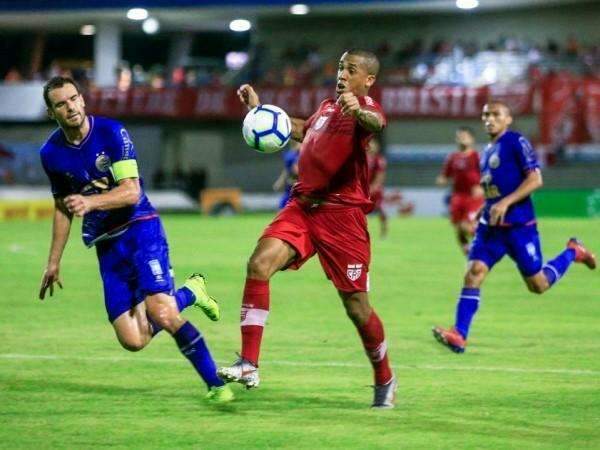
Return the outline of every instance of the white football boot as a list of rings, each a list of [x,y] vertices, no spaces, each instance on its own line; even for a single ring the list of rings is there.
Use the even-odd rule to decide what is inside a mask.
[[[240,356],[231,366],[219,368],[217,373],[220,378],[227,382],[236,382],[242,384],[248,389],[258,387],[260,381],[258,369],[254,364]]]

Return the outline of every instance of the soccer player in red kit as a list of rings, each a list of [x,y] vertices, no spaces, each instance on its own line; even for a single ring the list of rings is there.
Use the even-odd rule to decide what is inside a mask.
[[[441,174],[437,178],[436,183],[443,186],[448,184],[450,178],[452,179],[453,185],[450,203],[450,219],[455,229],[458,242],[464,254],[468,254],[470,241],[475,231],[477,215],[484,202],[483,192],[480,183],[479,153],[474,149],[475,141],[473,131],[467,127],[459,127],[456,132],[456,142],[458,146],[458,150],[448,155]]]
[[[282,269],[298,269],[316,253],[325,272],[336,288],[348,315],[355,325],[374,370],[375,388],[372,408],[393,408],[397,383],[389,363],[383,325],[368,299],[369,282],[370,242],[365,214],[371,211],[373,206],[369,198],[367,147],[373,135],[382,131],[387,122],[380,105],[367,95],[377,76],[379,63],[375,55],[364,50],[349,50],[341,56],[337,74],[336,98],[325,99],[309,120],[292,118],[292,138],[302,143],[298,165],[298,180],[293,189],[290,201],[263,232],[249,260],[241,310],[241,324],[242,346],[240,358],[231,366],[219,369],[219,374],[225,381],[242,383],[248,388],[259,385],[258,362],[263,330],[269,311],[269,279]],[[242,85],[237,92],[241,100],[250,109],[260,104],[258,95],[250,85]]]
[[[369,143],[367,157],[369,172],[369,186],[370,198],[374,205],[373,212],[377,213],[380,221],[380,235],[382,238],[386,237],[388,229],[387,216],[382,206],[384,191],[384,184],[386,175],[387,161],[385,157],[381,152],[381,144],[377,138],[373,138]]]

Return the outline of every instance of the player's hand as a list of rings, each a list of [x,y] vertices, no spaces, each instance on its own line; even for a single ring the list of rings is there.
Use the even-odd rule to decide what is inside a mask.
[[[46,292],[49,289],[50,296],[53,296],[54,288],[54,282],[62,289],[63,287],[59,277],[59,267],[54,265],[48,265],[44,272],[41,283],[39,295],[39,300],[44,300]]]
[[[358,98],[351,92],[345,92],[340,95],[337,100],[337,104],[341,106],[341,110],[344,115],[358,115],[360,110],[360,106]]]
[[[237,94],[241,102],[246,105],[248,109],[252,109],[260,104],[259,98],[252,86],[248,84],[244,84],[237,90]]]
[[[505,216],[510,205],[502,200],[494,204],[490,209],[490,225],[492,226],[501,225],[504,221]]]
[[[81,195],[76,194],[65,197],[64,203],[68,211],[72,214],[78,217],[82,217],[86,214],[92,210],[91,200]]]

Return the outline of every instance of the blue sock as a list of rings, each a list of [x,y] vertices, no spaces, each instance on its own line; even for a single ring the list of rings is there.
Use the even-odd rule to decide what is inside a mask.
[[[181,352],[192,364],[209,388],[213,386],[221,386],[225,383],[217,376],[217,368],[208,348],[201,333],[189,322],[185,322],[181,328],[173,335]]]
[[[468,335],[470,326],[473,318],[479,307],[480,293],[480,288],[463,288],[461,292],[457,306],[456,312],[455,329],[466,339]]]
[[[181,312],[186,308],[190,306],[195,302],[196,298],[192,291],[188,287],[183,286],[176,291],[174,296],[179,310]]]
[[[557,282],[566,272],[571,264],[575,259],[576,253],[574,249],[569,248],[565,249],[565,250],[552,260],[547,262],[542,269],[550,285],[551,286]]]
[[[179,312],[181,312],[186,308],[192,305],[195,301],[195,296],[190,289],[186,287],[182,287],[176,291],[174,296]],[[152,336],[154,336],[160,332],[162,328],[152,320],[147,313],[147,319],[150,324],[152,328]]]

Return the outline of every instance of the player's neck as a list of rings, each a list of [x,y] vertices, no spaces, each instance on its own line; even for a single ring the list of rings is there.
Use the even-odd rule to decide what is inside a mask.
[[[61,128],[64,134],[67,141],[71,144],[75,145],[79,145],[85,139],[88,134],[90,130],[90,125],[89,116],[86,115],[80,127],[66,128]]]
[[[497,134],[492,136],[493,135],[488,136],[490,137],[490,141],[491,143],[495,143],[509,130],[507,129],[506,129],[501,132]]]

